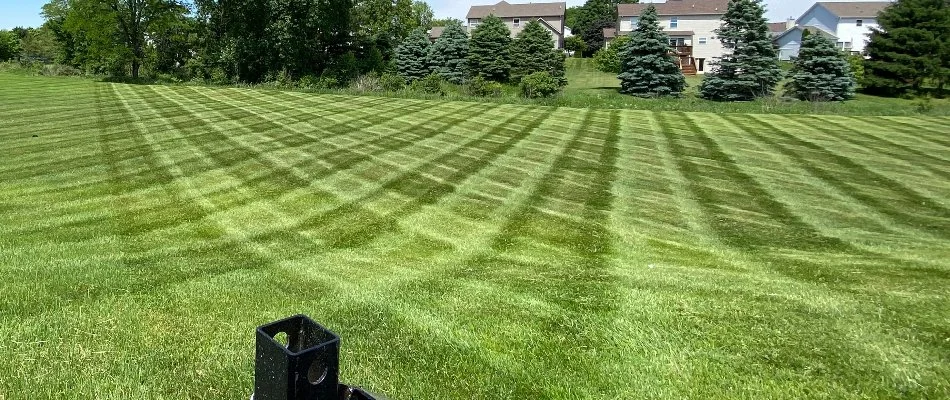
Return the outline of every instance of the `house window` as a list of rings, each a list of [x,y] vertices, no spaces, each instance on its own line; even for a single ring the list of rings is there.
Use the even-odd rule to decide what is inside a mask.
[[[856,25],[859,26],[863,26],[863,20],[859,19],[857,20],[856,21]]]
[[[470,19],[469,22],[470,27],[474,28],[475,27],[480,23],[480,19]]]
[[[516,27],[520,27],[521,23],[521,22],[520,18],[517,18],[513,19],[513,26]]]
[[[671,29],[675,29],[678,28],[678,18],[676,17],[672,17],[670,21],[670,27]]]
[[[701,45],[703,45],[707,44],[707,38],[703,37],[701,37],[698,39],[698,43]]]
[[[639,18],[637,17],[631,17],[630,20],[631,26],[635,28],[637,27],[639,22]]]
[[[845,42],[844,45],[844,49],[851,49],[852,47],[852,42]]]

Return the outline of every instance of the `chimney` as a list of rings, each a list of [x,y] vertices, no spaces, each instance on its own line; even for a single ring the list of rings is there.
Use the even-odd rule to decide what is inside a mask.
[[[789,17],[787,21],[786,22],[786,30],[793,28],[796,24],[796,20],[792,17]]]

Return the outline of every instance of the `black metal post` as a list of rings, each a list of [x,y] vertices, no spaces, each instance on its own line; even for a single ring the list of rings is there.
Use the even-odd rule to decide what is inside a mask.
[[[298,315],[258,327],[256,333],[255,389],[252,400],[381,400],[359,388],[351,387],[339,383],[339,361],[340,339],[337,335],[304,315]]]

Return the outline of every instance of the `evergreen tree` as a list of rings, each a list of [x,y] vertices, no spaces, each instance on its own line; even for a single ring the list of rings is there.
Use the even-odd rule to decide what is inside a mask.
[[[470,72],[473,76],[481,76],[490,81],[506,82],[509,78],[511,68],[510,47],[511,42],[510,31],[500,18],[490,14],[473,30],[470,42],[468,60]]]
[[[546,71],[559,82],[563,82],[564,72],[564,54],[555,48],[553,35],[537,21],[530,21],[518,35],[516,39],[512,42],[511,51],[512,64],[511,77],[513,81],[518,82],[523,77],[536,72]]]
[[[467,57],[469,52],[469,48],[468,37],[459,21],[450,21],[444,30],[442,34],[432,46],[429,53],[428,63],[434,73],[438,74],[447,81],[456,84],[462,84],[468,75]]]
[[[767,21],[764,17],[765,10],[761,0],[730,0],[721,26],[716,32],[724,47],[731,52],[713,62],[714,70],[706,75],[700,87],[701,96],[707,99],[721,101],[748,101],[760,97],[771,95],[782,76],[776,50],[770,37]]]
[[[630,35],[630,41],[620,50],[621,67],[622,71],[618,77],[621,81],[621,93],[642,97],[650,97],[678,95],[683,91],[686,85],[684,76],[670,53],[668,35],[662,32],[658,22],[656,8],[651,4],[644,11],[640,17],[638,26]]]
[[[411,33],[396,50],[395,55],[395,61],[398,74],[410,82],[423,78],[431,74],[431,71],[427,62],[427,58],[429,54],[430,42],[427,34],[424,30],[420,28]]]
[[[802,41],[799,56],[794,62],[790,74],[791,81],[786,85],[786,93],[801,100],[816,101],[842,101],[852,98],[854,94],[855,80],[851,67],[846,57],[835,48],[835,44],[820,34],[810,34],[806,31]]]
[[[927,78],[935,79],[941,86],[950,76],[950,3],[946,0],[899,0],[879,14],[878,22],[881,28],[873,28],[866,50],[868,59],[865,63],[865,74],[862,83],[866,91],[877,94],[896,95],[912,90],[918,91]]]

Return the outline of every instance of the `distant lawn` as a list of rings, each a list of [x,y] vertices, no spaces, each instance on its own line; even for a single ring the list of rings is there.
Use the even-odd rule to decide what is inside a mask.
[[[950,118],[732,114],[587,109],[221,88],[108,84],[84,80],[0,75],[0,399],[248,399],[253,385],[254,327],[292,314],[306,313],[343,336],[343,381],[364,386],[395,399],[950,399],[950,180]]]
[[[620,83],[614,74],[609,74],[597,70],[592,59],[583,59],[569,58],[567,62],[567,77],[569,83],[557,104],[569,106],[586,106],[602,108],[626,108],[650,110],[717,112],[801,114],[874,115],[920,115],[950,116],[950,99],[934,99],[922,110],[921,101],[917,100],[886,98],[859,94],[854,100],[841,103],[814,103],[773,99],[768,99],[744,103],[722,103],[703,100],[698,97],[698,89],[702,81],[702,76],[687,76],[688,87],[681,99],[640,99],[618,93]]]

